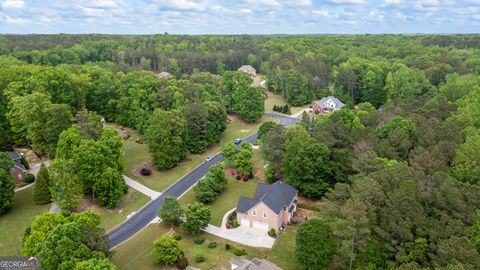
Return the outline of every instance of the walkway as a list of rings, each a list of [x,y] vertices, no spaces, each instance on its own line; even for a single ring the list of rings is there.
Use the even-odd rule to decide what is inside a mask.
[[[155,200],[157,198],[161,195],[161,193],[153,190],[130,178],[124,175],[123,177],[127,185],[140,192],[151,198],[151,200]]]
[[[209,224],[207,228],[204,229],[205,232],[212,234],[225,239],[239,243],[245,245],[254,247],[267,248],[272,248],[275,241],[275,239],[269,236],[266,231],[259,229],[251,227],[245,226],[240,225],[239,227],[231,229],[226,229],[226,221],[229,214],[235,210],[235,208],[226,213],[223,218],[221,227],[219,227]]]

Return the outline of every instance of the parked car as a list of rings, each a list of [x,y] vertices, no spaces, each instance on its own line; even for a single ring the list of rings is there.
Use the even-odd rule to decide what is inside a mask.
[[[206,162],[208,162],[212,160],[213,158],[213,156],[212,155],[208,155],[206,159]]]
[[[237,145],[242,143],[242,139],[236,138],[238,139],[235,139],[234,143],[237,144]]]

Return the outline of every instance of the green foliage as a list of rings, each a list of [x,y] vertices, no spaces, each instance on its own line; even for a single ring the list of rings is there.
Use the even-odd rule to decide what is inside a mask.
[[[389,122],[385,125],[382,126],[378,129],[377,134],[380,139],[386,139],[390,136],[391,136],[394,131],[394,130],[399,129],[403,130],[410,139],[412,139],[414,135],[415,129],[415,125],[412,121],[405,118],[401,116],[396,116]]]
[[[455,157],[453,164],[452,171],[459,181],[467,182],[473,184],[480,185],[480,133],[478,133],[467,137],[465,143],[460,146],[457,151]]]
[[[323,223],[318,219],[310,219],[298,226],[295,245],[295,256],[299,265],[300,269],[330,269],[332,258],[335,248],[335,240],[331,229],[328,225]]]
[[[173,236],[174,239],[178,241],[180,241],[182,238],[181,234],[177,233],[176,232]]]
[[[34,175],[31,173],[27,173],[24,178],[23,181],[26,183],[33,183],[35,180],[35,175]]]
[[[469,236],[470,240],[475,247],[478,252],[480,252],[480,210],[476,210],[473,216],[473,225],[467,228],[467,232]]]
[[[264,112],[264,97],[261,92],[261,89],[247,85],[242,85],[237,87],[237,88],[233,94],[233,107],[234,111],[244,119],[251,122],[260,119]]]
[[[199,244],[203,244],[205,241],[205,237],[203,236],[197,236],[194,241],[195,243],[201,245]]]
[[[77,177],[74,173],[74,166],[73,162],[69,160],[59,159],[55,159],[52,164],[50,171],[50,190],[52,197],[52,199],[58,206],[62,211],[68,213],[74,208],[78,207],[83,197],[82,187]]]
[[[178,262],[177,261],[176,267],[179,269],[185,269],[187,268],[189,264],[188,260],[184,255],[183,258],[182,256]]]
[[[197,200],[203,203],[211,202],[215,199],[218,194],[224,190],[228,182],[226,175],[221,164],[213,164],[209,169],[209,171],[206,176],[197,183],[194,187],[194,193]]]
[[[168,235],[164,235],[159,238],[153,242],[153,248],[152,255],[156,263],[160,263],[169,265],[174,263],[178,261],[182,256],[182,252],[177,242],[172,236]]]
[[[233,228],[237,228],[239,226],[238,221],[237,219],[234,219],[232,223],[234,224],[232,224]]]
[[[11,206],[13,199],[15,185],[11,176],[9,173],[4,171],[5,170],[0,170],[0,214],[2,214],[6,212]]]
[[[158,216],[163,220],[161,221],[168,225],[179,225],[182,221],[183,211],[181,207],[176,198],[176,197],[171,196],[167,196],[164,201],[163,205],[161,207],[158,212]],[[181,239],[177,239],[175,240],[179,240]]]
[[[172,167],[185,158],[188,152],[185,142],[186,130],[186,122],[178,113],[174,112],[164,111],[160,109],[156,109],[150,117],[148,128],[145,133],[145,140],[149,146],[149,150],[154,159],[155,165],[161,169],[167,169]]]
[[[75,119],[76,123],[80,129],[80,131],[82,138],[96,140],[100,138],[103,128],[101,118],[97,113],[84,110],[85,111],[80,111],[76,113]]]
[[[225,247],[225,249],[236,256],[242,256],[247,255],[247,253],[245,249],[240,249],[232,245],[228,244],[226,244]]]
[[[112,208],[120,204],[122,196],[124,193],[125,182],[124,181],[121,174],[115,169],[111,168],[106,168],[99,176],[96,180],[92,188],[97,200],[100,205],[110,208]]]
[[[224,159],[226,163],[226,166],[233,166],[237,155],[239,151],[237,147],[236,147],[234,143],[228,143],[224,145],[221,152]]]
[[[24,157],[26,156],[21,156],[21,160],[20,160],[22,165],[28,170],[29,168],[30,170],[30,167],[28,162],[26,158]]]
[[[36,183],[34,187],[33,188],[33,199],[35,203],[35,204],[40,205],[46,204],[51,202],[52,198],[50,190],[50,176],[48,168],[42,163],[41,167],[37,175]]]
[[[453,121],[463,128],[464,130],[469,129],[480,129],[480,123],[478,120],[480,116],[480,109],[478,105],[480,101],[480,87],[474,87],[467,95],[459,99],[456,103],[459,107],[457,111],[452,114],[451,119]]]
[[[187,103],[184,109],[184,113],[186,120],[186,136],[185,140],[187,147],[190,152],[196,153],[203,152],[207,148],[209,140],[208,135],[208,112],[205,106],[199,103]]]
[[[208,248],[213,249],[217,247],[217,243],[215,242],[211,242],[208,244]]]
[[[272,237],[276,237],[277,233],[276,235],[276,232],[274,228],[272,228],[268,231],[268,235]]]
[[[262,124],[259,128],[258,132],[257,133],[257,139],[261,141],[262,141],[266,134],[270,131],[277,125],[275,122],[271,121],[269,121],[262,123]]]
[[[4,152],[0,152],[0,170],[2,170],[7,173],[10,173],[10,170],[14,167],[14,163],[10,157],[8,153]]]
[[[446,82],[439,89],[440,94],[446,97],[450,101],[454,102],[462,98],[467,95],[477,87],[480,87],[480,76],[472,74],[461,75],[454,73],[446,75]]]
[[[211,217],[210,208],[198,202],[193,203],[188,205],[186,209],[184,210],[185,214],[185,222],[180,225],[184,230],[192,233],[193,234],[199,234],[200,230],[208,226]]]
[[[205,261],[206,259],[204,255],[202,254],[197,254],[195,257],[195,262],[200,263]]]
[[[234,162],[235,168],[236,168],[238,173],[244,176],[244,177],[250,175],[253,171],[253,159],[252,161],[253,153],[252,146],[247,142],[242,142],[240,149],[236,156],[236,158]]]
[[[78,262],[75,264],[75,268],[72,269],[74,270],[115,270],[117,269],[115,265],[106,258],[94,258],[84,261]]]

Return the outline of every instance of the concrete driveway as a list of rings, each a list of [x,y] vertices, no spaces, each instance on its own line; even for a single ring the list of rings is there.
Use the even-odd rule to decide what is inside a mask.
[[[245,245],[254,247],[267,248],[272,248],[275,241],[275,239],[269,236],[267,232],[263,230],[247,226],[240,225],[239,227],[231,229],[227,229],[225,225],[228,215],[236,209],[232,209],[225,214],[222,221],[222,225],[223,226],[219,227],[209,224],[207,228],[204,229],[204,231],[222,238],[239,243]]]

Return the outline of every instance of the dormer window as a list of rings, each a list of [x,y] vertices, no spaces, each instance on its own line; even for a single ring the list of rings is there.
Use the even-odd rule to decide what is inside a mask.
[[[253,209],[252,211],[252,215],[255,216],[257,215],[257,213],[256,209]]]

